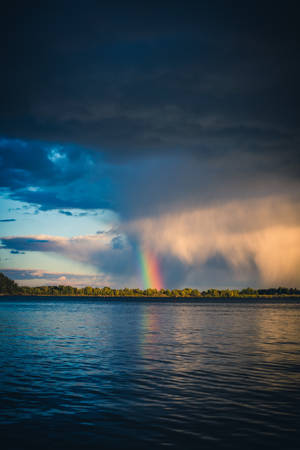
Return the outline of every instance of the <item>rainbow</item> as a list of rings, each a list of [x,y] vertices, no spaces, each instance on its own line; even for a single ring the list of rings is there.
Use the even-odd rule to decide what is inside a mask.
[[[141,248],[139,251],[139,259],[144,289],[153,288],[159,290],[163,288],[162,277],[157,258],[156,259],[155,255],[146,250]]]

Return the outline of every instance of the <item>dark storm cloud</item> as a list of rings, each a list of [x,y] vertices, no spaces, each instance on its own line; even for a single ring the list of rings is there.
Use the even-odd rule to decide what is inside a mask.
[[[162,208],[229,198],[233,196],[266,195],[267,191],[295,190],[294,185],[299,176],[299,87],[298,30],[296,11],[292,4],[278,5],[274,2],[197,2],[166,2],[162,5],[115,2],[103,7],[103,2],[91,1],[87,3],[62,1],[49,4],[34,2],[11,2],[1,14],[4,47],[2,57],[3,70],[0,74],[0,131],[4,135],[24,139],[2,148],[2,186],[11,190],[13,198],[40,205],[40,209],[90,208],[115,208],[124,215],[157,212]],[[67,157],[55,160],[39,142],[72,143],[83,147],[69,146],[60,151]],[[169,183],[175,180],[177,188],[168,189]],[[114,167],[102,166],[110,160]],[[79,150],[93,147],[95,151]]]
[[[6,222],[13,222],[17,220],[15,219],[0,219],[0,221],[1,223]]]
[[[32,2],[12,2],[2,14],[2,42],[6,42],[1,62],[5,70],[1,72],[1,130],[4,135],[48,141],[71,142],[104,150],[112,157],[128,157],[133,154],[176,152],[193,152],[203,159],[212,153],[249,151],[271,153],[284,151],[296,157],[299,140],[297,112],[299,107],[299,64],[297,44],[299,35],[296,10],[290,1],[283,6],[274,2],[202,2],[164,2],[163,5],[114,2],[108,6],[103,6],[103,2],[91,1],[87,3],[62,1],[49,4]]]

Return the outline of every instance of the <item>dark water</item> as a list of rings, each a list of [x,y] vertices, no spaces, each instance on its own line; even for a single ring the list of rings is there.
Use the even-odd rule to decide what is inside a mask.
[[[19,299],[2,297],[0,301],[1,411],[0,423],[1,449],[99,449],[114,448],[147,449],[164,448],[187,449],[253,449],[268,448],[299,449],[300,435],[299,407],[300,403],[300,301],[191,301],[138,301],[126,300],[110,301],[91,299]]]

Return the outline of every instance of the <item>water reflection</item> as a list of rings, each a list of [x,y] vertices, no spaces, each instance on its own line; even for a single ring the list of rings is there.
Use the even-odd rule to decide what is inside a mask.
[[[2,409],[0,430],[5,438],[10,440],[10,448],[59,448],[64,443],[64,448],[152,448],[166,446],[174,448],[208,448],[273,447],[296,448],[295,443],[299,439],[297,407],[299,401],[300,335],[300,302],[271,304],[267,303],[177,302],[91,301],[85,300],[6,302],[2,300],[0,304],[0,336],[1,370],[0,382]]]

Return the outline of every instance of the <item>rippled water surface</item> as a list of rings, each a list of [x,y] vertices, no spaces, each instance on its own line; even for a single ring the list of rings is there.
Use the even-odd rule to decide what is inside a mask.
[[[300,300],[270,301],[150,301],[82,299],[28,298],[23,299],[2,297],[0,301],[0,335],[1,447],[5,449],[100,449],[149,448],[204,449],[271,448],[300,449],[299,413],[300,393]]]

